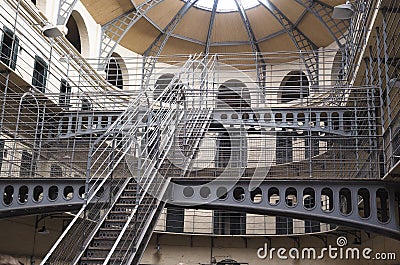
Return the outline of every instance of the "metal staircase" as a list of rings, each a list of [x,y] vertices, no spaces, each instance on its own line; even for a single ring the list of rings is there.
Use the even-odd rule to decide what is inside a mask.
[[[89,153],[88,159],[86,193],[94,195],[87,197],[84,205],[41,263],[60,264],[68,263],[75,264],[137,264],[146,246],[152,231],[165,203],[163,198],[169,183],[168,169],[173,169],[172,162],[167,160],[170,151],[178,145],[176,131],[185,124],[187,117],[196,124],[188,134],[190,140],[188,148],[195,149],[199,145],[203,131],[211,119],[203,119],[206,112],[208,116],[212,111],[199,101],[202,97],[195,94],[202,94],[210,76],[206,72],[214,69],[214,61],[198,56],[188,60],[170,82],[156,100],[150,102],[148,95],[150,88],[145,88],[140,94],[107,130],[93,145]],[[109,200],[103,203],[94,196],[100,192],[110,194]],[[182,92],[194,97],[194,100],[178,100]],[[182,165],[188,165],[193,156],[187,156]],[[112,185],[106,185],[108,179],[113,179]],[[183,176],[187,167],[180,171]],[[164,174],[159,174],[162,166]]]

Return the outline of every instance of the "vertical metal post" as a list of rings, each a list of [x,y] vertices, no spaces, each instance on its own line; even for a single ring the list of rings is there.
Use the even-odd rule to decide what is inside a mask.
[[[358,110],[357,102],[358,104],[357,100],[354,100],[354,119],[356,135],[355,143],[356,145],[356,170],[358,174],[360,169],[359,163],[360,165],[359,156],[359,140],[358,123],[358,113],[357,108]],[[345,118],[344,116],[343,119]]]
[[[391,118],[391,102],[389,94],[390,94],[390,90],[389,81],[390,79],[388,74],[389,72],[389,62],[388,47],[387,42],[386,21],[385,16],[386,12],[382,10],[382,22],[383,44],[384,54],[385,70],[385,74],[386,96],[388,119],[389,124],[391,124],[392,119]],[[379,32],[380,31],[376,32],[379,33]]]
[[[392,122],[391,113],[392,115],[391,108],[390,89],[389,80],[390,80],[389,75],[389,57],[388,52],[387,37],[387,33],[386,29],[387,25],[386,20],[386,14],[385,10],[382,10],[382,19],[383,41],[384,54],[385,68],[385,80],[386,90],[385,88],[386,93],[387,115],[388,119],[389,147],[388,153],[391,154],[389,167],[393,167],[394,161],[392,154],[393,154],[392,137]]]
[[[311,123],[312,113],[311,108],[309,108],[309,117],[307,134],[308,134],[306,141],[308,142],[308,146],[309,152],[308,156],[309,172],[309,177],[312,177],[312,154],[313,156],[312,150],[313,150],[312,146],[313,144],[312,139],[312,135],[310,121]],[[292,143],[292,149],[293,147],[293,141]]]
[[[33,159],[37,159],[40,157],[42,145],[43,138],[44,126],[45,116],[47,104],[47,102],[44,102],[43,110],[42,113],[41,117],[40,124],[39,141],[37,145],[37,150],[35,153],[37,155],[33,155]],[[36,147],[36,146],[34,147],[35,149]],[[36,138],[36,135],[35,136]]]
[[[141,147],[142,145],[142,141],[137,141],[137,153],[138,153],[137,157],[138,161],[137,172],[137,177],[135,178],[136,182],[135,187],[136,185],[135,194],[135,205],[138,205],[140,201],[139,199],[140,194],[139,193],[140,187],[140,183],[142,162],[142,151]],[[146,159],[143,161],[146,162]]]
[[[373,147],[373,133],[372,133],[375,127],[372,124],[371,110],[372,112],[373,110],[371,106],[371,103],[374,99],[374,95],[373,95],[370,87],[372,87],[372,83],[370,83],[369,72],[370,72],[369,63],[369,59],[365,57],[364,61],[365,65],[365,83],[367,87],[366,89],[367,97],[367,110],[368,126],[369,156],[368,158],[369,170],[368,174],[370,178],[373,178],[372,174],[373,170],[372,164],[373,162],[372,158],[374,150]]]
[[[9,86],[10,72],[11,71],[7,70],[5,72],[6,73],[6,77],[4,89],[3,100],[2,108],[0,120],[0,134],[2,133],[3,129],[4,119],[6,104],[8,90]],[[2,72],[1,74],[5,73],[3,72]]]
[[[377,128],[375,109],[375,93],[374,82],[373,63],[372,48],[373,47],[369,46],[369,82],[372,88],[371,89],[372,98],[371,99],[372,108],[372,112],[371,112],[374,118],[373,120],[374,122],[374,127],[373,131],[374,137],[373,139],[375,151],[375,161],[378,161],[377,164],[377,171],[379,175],[379,161],[378,144],[378,139],[376,138],[377,132],[378,126]],[[382,139],[382,140],[384,144],[385,139]],[[381,120],[382,118],[382,112],[381,114]]]
[[[380,35],[380,31],[378,27],[376,29],[376,47],[377,63],[378,79],[378,83],[380,94],[379,92],[380,97],[380,101],[381,107],[380,105],[381,115],[381,123],[382,135],[384,136],[386,131],[385,126],[385,115],[384,102],[383,98],[384,96],[383,89],[382,70],[381,66],[382,62],[381,57],[381,50],[380,46],[381,44]],[[385,141],[385,137],[382,137],[383,148],[384,168],[386,173],[388,169],[387,167],[386,169],[386,164],[387,160],[386,151],[385,147],[386,147]]]

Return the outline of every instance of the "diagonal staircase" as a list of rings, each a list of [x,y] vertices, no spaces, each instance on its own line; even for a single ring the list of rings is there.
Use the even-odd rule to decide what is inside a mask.
[[[92,196],[85,198],[85,204],[40,264],[137,264],[146,246],[159,216],[165,204],[164,198],[170,179],[169,169],[173,169],[172,163],[167,158],[176,145],[176,132],[182,125],[188,116],[195,125],[186,136],[191,139],[187,147],[194,150],[198,147],[210,120],[203,117],[210,117],[211,109],[199,103],[188,103],[176,102],[183,90],[193,92],[195,87],[204,88],[207,84],[209,75],[205,73],[212,70],[214,64],[213,60],[205,59],[199,56],[188,60],[170,82],[168,86],[154,102],[149,102],[148,93],[150,89],[146,89],[132,102],[128,108],[100,138],[95,143],[89,153],[88,159],[86,192]],[[104,202],[99,201],[103,194],[110,194],[110,198]],[[182,163],[188,165],[193,156],[187,156]],[[175,89],[178,79],[184,85],[179,89]],[[181,168],[180,174],[184,175],[188,167]],[[162,166],[164,174],[159,174]],[[146,126],[142,126],[145,119]]]
[[[155,164],[152,168],[152,176],[150,180],[146,180],[138,178],[132,179],[111,211],[96,235],[92,240],[83,256],[80,260],[80,264],[86,265],[97,264],[137,264],[139,261],[148,243],[152,232],[165,205],[167,198],[163,198],[171,177],[177,176],[176,167],[180,169],[178,177],[184,176],[193,156],[188,156],[184,159],[180,159],[181,164],[173,163],[164,157],[162,159],[163,163]],[[199,145],[204,134],[204,130],[210,123],[211,119],[209,119],[212,110],[197,109],[189,111],[177,126],[176,131],[180,131],[188,125],[188,120],[192,126],[185,136],[190,139],[190,143],[186,143],[187,150],[193,150]],[[174,140],[169,152],[163,152],[164,155],[171,156],[175,149],[180,148],[180,134],[178,133]],[[146,150],[149,154],[153,153],[152,150]],[[160,169],[164,169],[161,175]],[[129,160],[132,156],[127,156]],[[145,190],[141,189],[145,186]]]

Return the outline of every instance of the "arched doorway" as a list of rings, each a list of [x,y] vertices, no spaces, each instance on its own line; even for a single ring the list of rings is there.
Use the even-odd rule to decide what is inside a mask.
[[[309,96],[309,82],[305,73],[300,71],[290,71],[285,77],[281,83],[280,88],[279,99],[280,97],[280,103],[286,103],[297,99],[301,99]]]

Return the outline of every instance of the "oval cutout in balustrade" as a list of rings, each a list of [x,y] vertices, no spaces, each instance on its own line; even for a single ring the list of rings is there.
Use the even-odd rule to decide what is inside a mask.
[[[227,198],[228,194],[228,192],[226,188],[224,187],[218,187],[216,193],[217,197],[221,200],[223,200]]]
[[[298,201],[297,198],[297,190],[295,188],[291,187],[289,188],[287,188],[285,192],[285,201],[287,206],[289,207],[293,207],[297,206]]]
[[[371,208],[370,201],[370,194],[368,189],[362,188],[358,190],[358,213],[361,218],[366,218],[370,217],[370,212]]]
[[[58,197],[58,191],[59,191],[57,186],[51,186],[49,189],[48,195],[48,199],[52,201],[55,201]]]
[[[257,187],[258,188],[253,189],[250,193],[251,200],[252,202],[257,204],[262,202],[262,199],[263,197],[261,188]]]
[[[67,186],[64,188],[63,195],[64,199],[69,200],[71,200],[73,198],[74,194],[74,190],[72,186]]]
[[[328,188],[323,188],[321,192],[321,208],[323,212],[332,212],[333,210],[334,205],[333,200],[333,193],[332,189]]]
[[[11,205],[13,201],[14,193],[14,187],[10,185],[9,185],[4,188],[3,199],[3,203],[7,206]]]
[[[29,191],[28,187],[24,185],[19,188],[18,199],[19,203],[24,204],[28,201],[28,197]]]
[[[304,189],[303,194],[303,203],[305,209],[310,210],[314,208],[316,204],[315,203],[315,191],[314,189],[309,187],[309,188]]]
[[[186,187],[183,189],[183,193],[184,197],[189,198],[190,198],[194,195],[194,191],[193,187],[188,187],[190,186]]]
[[[351,213],[352,211],[352,206],[351,191],[347,188],[342,188],[339,193],[339,202],[340,212],[343,214],[347,215]]]
[[[270,187],[268,191],[268,203],[271,205],[276,205],[278,204],[280,200],[280,196],[279,189],[274,187]]]
[[[244,200],[245,198],[245,192],[244,188],[240,187],[236,187],[233,192],[233,197],[236,201],[240,202]]]
[[[78,194],[78,196],[82,199],[86,198],[85,197],[85,186],[81,186],[79,189]]]
[[[33,201],[39,203],[43,200],[44,194],[44,190],[42,186],[35,186],[33,192]]]
[[[204,199],[206,199],[210,197],[211,193],[211,191],[209,187],[205,186],[203,186],[200,190],[200,196]]]

